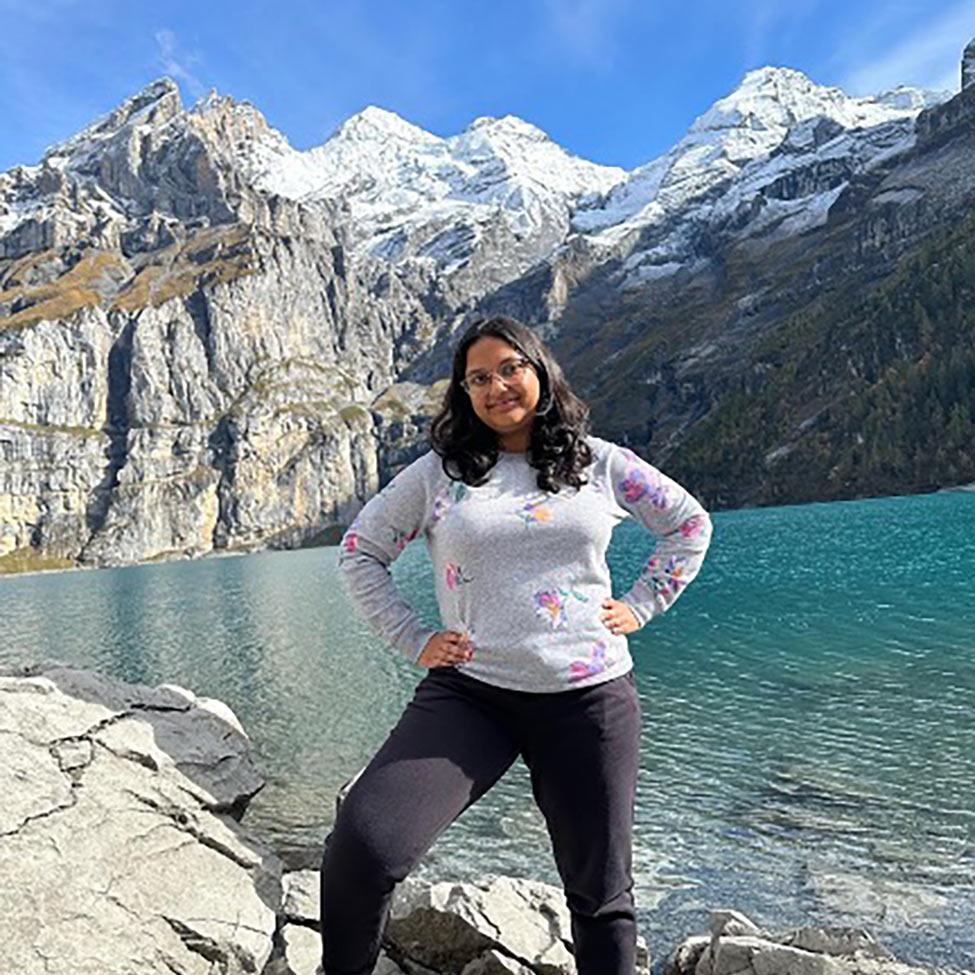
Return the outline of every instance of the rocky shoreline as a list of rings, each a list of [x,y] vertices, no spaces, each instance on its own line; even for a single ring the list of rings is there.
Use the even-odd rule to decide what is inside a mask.
[[[152,688],[57,664],[0,671],[0,902],[6,935],[0,970],[26,975],[153,975],[254,975],[312,975],[319,970],[318,875],[315,870],[292,870],[242,821],[248,804],[265,783],[251,756],[248,736],[228,706],[168,683]],[[568,975],[575,972],[568,912],[560,889],[530,880],[488,874],[475,882],[406,880],[397,890],[376,975]],[[846,927],[803,927],[779,934],[765,931],[737,911],[712,911],[710,931],[684,941],[652,966],[668,975],[903,975],[949,971],[900,963],[865,931]],[[637,972],[650,972],[650,956],[641,939]]]

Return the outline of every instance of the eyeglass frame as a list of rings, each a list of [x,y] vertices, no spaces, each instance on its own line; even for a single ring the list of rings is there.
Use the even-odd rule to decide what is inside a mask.
[[[507,387],[511,382],[520,382],[519,377],[525,368],[529,367],[538,372],[533,361],[524,356],[515,356],[505,360],[498,369],[503,368],[512,363],[516,364],[516,370],[508,380],[497,370],[476,370],[470,375],[486,375],[486,381],[482,386],[470,387],[468,376],[461,380],[459,385],[471,398],[475,393],[486,392],[492,385],[493,376],[497,376]]]

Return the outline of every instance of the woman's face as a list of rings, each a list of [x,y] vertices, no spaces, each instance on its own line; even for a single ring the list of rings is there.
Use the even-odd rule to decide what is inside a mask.
[[[475,373],[491,373],[490,382],[482,387],[472,386],[470,394],[471,405],[479,419],[498,434],[501,444],[508,450],[528,450],[530,433],[540,395],[540,384],[534,368],[530,365],[522,369],[509,381],[501,379],[498,371],[506,361],[524,359],[519,351],[500,338],[492,336],[480,337],[468,348],[464,376],[469,379]]]

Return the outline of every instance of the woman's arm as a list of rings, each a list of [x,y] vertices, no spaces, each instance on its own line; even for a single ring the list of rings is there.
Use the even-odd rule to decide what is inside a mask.
[[[657,538],[657,545],[631,589],[619,599],[629,606],[641,626],[657,615],[667,610],[699,572],[711,539],[712,523],[708,513],[698,501],[680,485],[627,448],[612,443],[608,461],[608,475],[616,502],[643,525]]]
[[[393,581],[389,568],[410,541],[425,529],[430,491],[428,477],[432,462],[440,463],[436,455],[425,454],[407,466],[364,506],[342,537],[338,563],[346,592],[370,627],[412,662],[416,662],[429,638],[439,631],[422,623]]]

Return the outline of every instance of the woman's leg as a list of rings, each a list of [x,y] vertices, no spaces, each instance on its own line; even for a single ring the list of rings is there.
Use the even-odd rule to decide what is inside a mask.
[[[638,768],[641,713],[638,695],[631,674],[598,685],[552,695],[538,712],[537,721],[525,722],[522,753],[530,770],[534,796],[546,820],[570,912],[578,975],[634,975],[637,930],[632,892],[632,829]]]
[[[353,785],[342,803],[326,847],[321,872],[323,967],[325,975],[360,975],[374,970],[395,884],[403,880],[446,827],[499,780],[519,754],[516,740],[478,701],[471,681],[447,668],[435,668],[423,678],[395,728]]]

